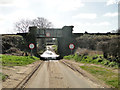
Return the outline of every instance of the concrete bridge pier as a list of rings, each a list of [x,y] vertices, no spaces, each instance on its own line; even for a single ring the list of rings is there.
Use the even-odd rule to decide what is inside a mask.
[[[73,26],[65,26],[61,29],[63,30],[62,33],[62,37],[59,37],[58,40],[58,53],[60,54],[60,58],[63,58],[63,56],[68,55],[72,54],[71,53],[71,50],[69,48],[69,44],[73,43],[75,46],[76,46],[76,42],[72,34],[73,28]],[[75,47],[74,51],[73,49],[72,52],[73,54],[76,48],[77,47]]]

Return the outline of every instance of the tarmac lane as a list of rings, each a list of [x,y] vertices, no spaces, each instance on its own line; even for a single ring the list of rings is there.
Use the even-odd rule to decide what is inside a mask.
[[[33,75],[31,79],[30,79],[25,87],[26,88],[49,88],[49,74],[47,68],[48,62],[45,62],[42,66],[42,68],[39,68],[37,72]]]
[[[58,61],[60,60],[50,60],[48,61],[44,61],[44,63],[32,77],[28,82],[25,87],[26,88],[95,88],[95,85],[83,76],[74,71],[65,65],[60,62]]]

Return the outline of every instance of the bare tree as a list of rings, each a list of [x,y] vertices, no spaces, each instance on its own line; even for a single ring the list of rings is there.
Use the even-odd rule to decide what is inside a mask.
[[[19,32],[20,34],[22,32],[23,33],[27,32],[29,28],[29,26],[30,26],[32,22],[30,20],[26,19],[27,20],[24,19],[20,20],[20,21],[15,23],[15,30]]]
[[[39,28],[49,28],[53,26],[51,22],[50,22],[46,19],[41,17],[37,17],[37,19],[34,19],[32,22],[33,25],[38,27]]]
[[[15,30],[19,32],[20,33],[24,33],[28,32],[29,27],[32,26],[37,26],[39,28],[49,28],[53,26],[51,22],[50,22],[46,19],[42,17],[37,17],[37,19],[30,20],[26,19],[27,20],[24,19],[20,20],[20,21],[15,23]]]

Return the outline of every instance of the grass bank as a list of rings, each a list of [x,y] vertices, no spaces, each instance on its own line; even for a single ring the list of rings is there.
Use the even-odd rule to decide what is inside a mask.
[[[34,56],[21,56],[7,55],[0,55],[0,58],[3,58],[1,59],[0,59],[2,63],[3,66],[21,66],[30,64],[40,59]]]
[[[105,82],[103,83],[105,83],[111,87],[119,88],[118,87],[118,73],[113,72],[113,71],[108,69],[95,66],[89,66],[83,65],[85,66],[80,66],[81,68],[87,71],[93,75],[94,76],[103,81]]]
[[[116,68],[120,67],[120,64],[116,62],[108,60],[103,57],[103,55],[78,55],[77,54],[73,55],[65,56],[64,59],[71,60],[75,60],[73,61],[84,63],[88,63],[83,65],[84,66],[80,66],[80,67],[90,73],[94,76],[103,81],[103,82],[111,87],[119,88],[118,87],[118,80],[120,84],[120,81],[118,79],[118,73],[116,72],[112,72],[114,71],[106,68],[108,67],[112,67],[114,69],[118,69]],[[97,64],[105,66],[106,67],[100,67],[89,65],[90,64]]]
[[[117,67],[120,66],[120,64],[116,62],[108,60],[103,57],[103,55],[79,55],[75,54],[75,55],[64,56],[64,59],[71,60],[75,60],[77,62],[86,63],[95,64],[99,64],[109,67],[119,68]]]

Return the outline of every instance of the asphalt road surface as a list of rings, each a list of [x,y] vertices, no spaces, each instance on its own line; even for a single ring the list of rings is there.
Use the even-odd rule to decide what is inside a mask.
[[[73,70],[68,67],[60,62],[56,60],[52,61],[52,60],[48,61],[45,61],[43,64],[27,83],[25,88],[96,88],[95,84],[88,79],[87,79],[78,73],[73,71]]]

